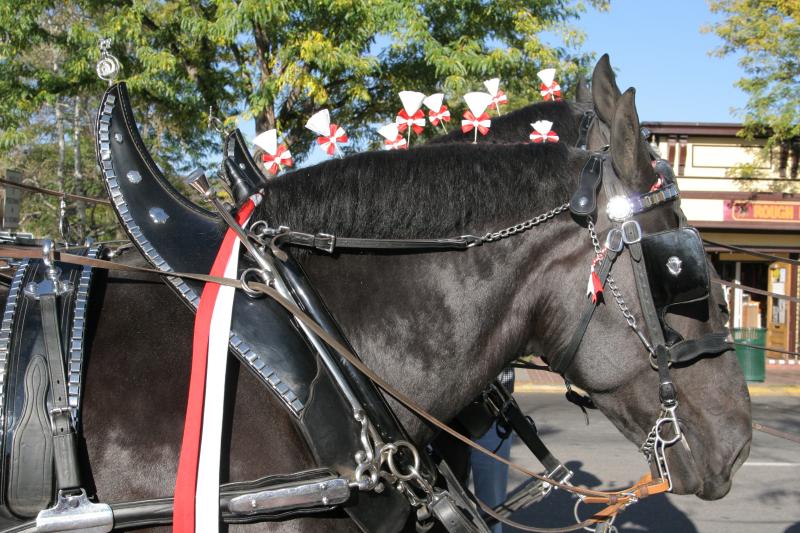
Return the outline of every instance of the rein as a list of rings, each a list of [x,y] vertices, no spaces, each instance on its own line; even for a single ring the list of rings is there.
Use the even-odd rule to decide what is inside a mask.
[[[127,265],[60,252],[54,252],[55,259],[70,264],[83,265],[113,271],[154,274],[163,277],[174,277],[218,284],[269,296],[305,325],[334,350],[387,393],[423,420],[467,445],[525,475],[579,496],[584,503],[603,504],[607,506],[589,519],[567,528],[529,530],[556,533],[575,530],[597,522],[606,521],[627,506],[645,497],[667,491],[669,486],[665,479],[653,479],[649,473],[644,476],[635,484],[623,490],[613,491],[599,491],[565,484],[539,474],[495,454],[455,430],[428,412],[413,400],[392,386],[369,368],[345,346],[330,335],[294,303],[281,296],[275,289],[264,283],[191,273],[165,272],[154,269]],[[0,256],[18,259],[42,259],[42,253],[25,248],[0,246]]]

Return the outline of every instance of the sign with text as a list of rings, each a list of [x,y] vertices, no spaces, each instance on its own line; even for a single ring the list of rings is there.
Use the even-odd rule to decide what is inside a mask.
[[[724,220],[729,221],[750,221],[796,223],[800,223],[800,202],[779,202],[757,201],[729,201],[724,203]]]
[[[20,210],[22,195],[22,190],[12,186],[3,186],[0,192],[1,197],[0,206],[0,220],[2,220],[2,229],[18,229],[20,220]],[[9,169],[5,171],[5,179],[11,182],[18,183],[22,183],[22,174],[18,171]]]

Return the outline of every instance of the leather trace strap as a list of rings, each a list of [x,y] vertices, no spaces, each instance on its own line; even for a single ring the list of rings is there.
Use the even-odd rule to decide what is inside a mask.
[[[603,491],[584,488],[562,483],[537,473],[497,455],[463,435],[429,413],[415,401],[399,391],[364,364],[361,360],[339,341],[331,336],[310,317],[295,304],[281,296],[275,289],[263,283],[249,282],[246,290],[260,292],[273,299],[297,319],[303,323],[321,339],[388,394],[430,425],[446,433],[470,447],[492,458],[529,477],[540,480],[571,493],[578,495],[588,503],[604,504],[608,506],[588,520],[596,521],[604,521],[626,506],[648,495],[664,492],[669,488],[664,479],[652,479],[647,476],[637,484],[627,489],[612,491]],[[56,251],[55,258],[60,261],[68,263],[91,266],[102,269],[155,274],[163,277],[167,276],[216,283],[237,288],[244,289],[243,281],[198,274],[174,272],[162,272],[154,269],[130,266]],[[0,257],[28,259],[41,257],[41,251],[0,245]]]
[[[72,492],[81,488],[77,450],[77,439],[70,406],[67,384],[67,376],[60,332],[58,299],[62,295],[74,289],[60,279],[60,270],[53,264],[54,250],[52,241],[46,239],[40,254],[46,268],[44,279],[38,282],[32,282],[25,287],[25,296],[37,301],[40,307],[44,353],[48,368],[49,387],[51,398],[49,417],[53,442],[53,458],[55,469],[56,483],[59,493]]]
[[[40,295],[39,301],[41,310],[43,335],[48,366],[52,404],[49,415],[53,434],[53,449],[57,487],[60,491],[78,489],[80,485],[75,429],[72,422],[72,416],[68,401],[66,381],[66,371],[61,346],[58,318],[57,295],[53,292]]]

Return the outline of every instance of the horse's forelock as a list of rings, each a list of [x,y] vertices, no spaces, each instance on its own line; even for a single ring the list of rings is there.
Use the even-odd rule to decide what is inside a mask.
[[[567,200],[576,180],[576,161],[586,155],[561,143],[540,145],[519,143],[507,145],[456,144],[423,146],[407,151],[386,151],[363,153],[287,173],[269,182],[258,217],[305,232],[328,232],[343,236],[382,238],[435,238],[500,229],[492,223],[514,223],[559,205]]]

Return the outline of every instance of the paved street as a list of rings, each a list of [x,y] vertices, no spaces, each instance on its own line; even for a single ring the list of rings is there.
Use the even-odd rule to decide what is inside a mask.
[[[636,504],[618,518],[616,526],[622,531],[717,533],[721,532],[800,533],[800,444],[755,430],[750,457],[737,474],[732,491],[722,500],[709,502],[688,496],[659,495]],[[545,393],[521,393],[516,396],[524,411],[533,415],[542,436],[553,452],[574,470],[579,469],[573,482],[595,488],[615,488],[631,484],[646,471],[646,464],[634,445],[623,438],[613,426],[598,412],[590,413],[590,426],[585,426],[584,417],[578,408],[566,402],[561,394]],[[753,417],[756,422],[795,435],[800,435],[800,397],[766,397],[753,397]],[[573,499],[564,493],[554,492],[545,501],[513,516],[516,520],[536,526],[551,527],[563,526],[571,522]],[[533,466],[535,462],[530,453],[516,442],[512,451],[512,459]],[[516,487],[523,477],[511,472],[510,488]]]

